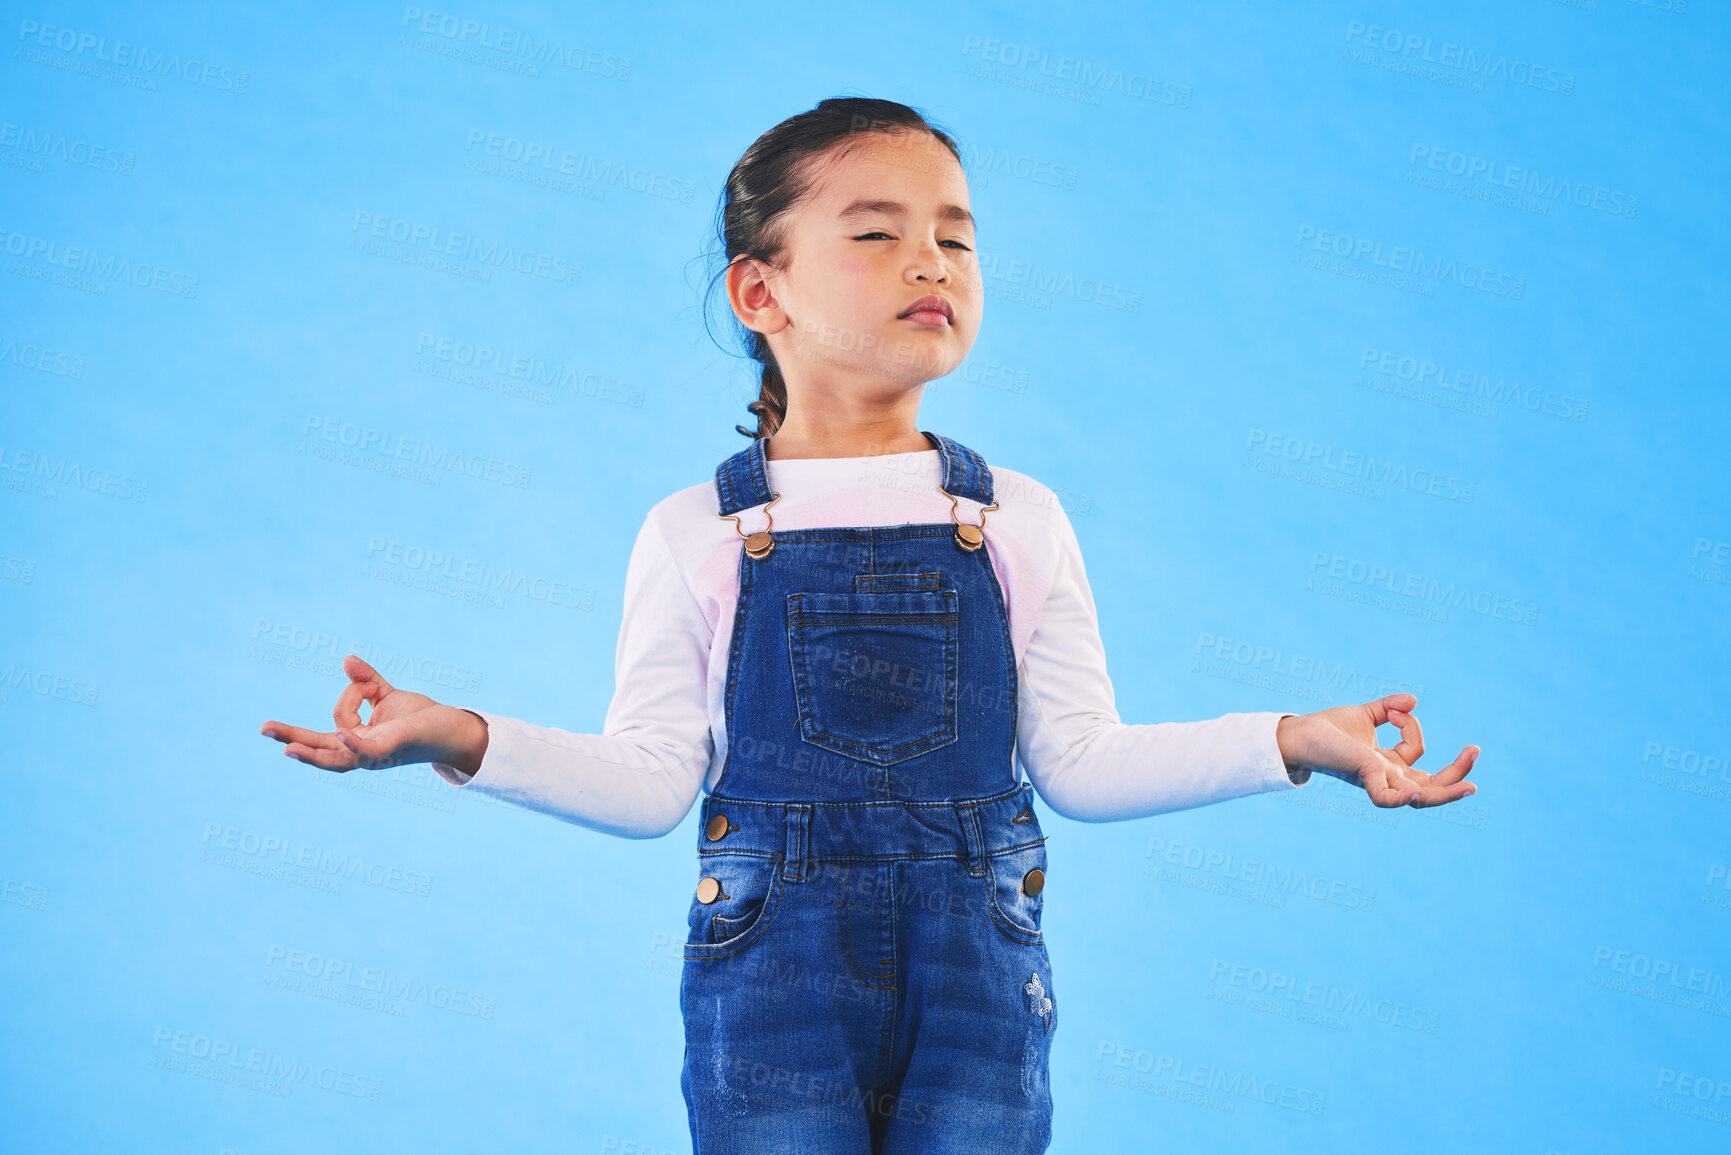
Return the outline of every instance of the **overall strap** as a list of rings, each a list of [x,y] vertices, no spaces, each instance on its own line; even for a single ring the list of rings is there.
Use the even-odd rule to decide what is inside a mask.
[[[767,503],[773,496],[767,480],[766,450],[767,440],[760,438],[723,461],[716,469],[716,484],[721,516],[732,515],[740,510]]]
[[[943,468],[942,488],[949,494],[970,499],[986,506],[993,504],[993,479],[984,459],[977,453],[955,441],[928,431],[921,431],[938,451]]]
[[[767,439],[755,439],[752,444],[725,459],[717,468],[715,482],[721,515],[727,515],[768,502],[774,497],[768,483],[766,449]],[[990,506],[993,501],[993,479],[984,459],[977,453],[953,440],[928,431],[921,431],[938,452],[942,468],[942,487],[947,493]]]

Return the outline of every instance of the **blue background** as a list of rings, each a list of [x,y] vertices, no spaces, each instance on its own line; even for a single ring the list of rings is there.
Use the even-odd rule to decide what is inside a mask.
[[[1439,811],[1382,811],[1339,783],[1130,823],[1086,827],[1051,816],[1046,922],[1054,968],[1056,1151],[1724,1151],[1731,1142],[1731,743],[1724,728],[1731,598],[1724,369],[1728,26],[1715,6],[1599,0],[1453,4],[880,5],[859,14],[718,12],[713,5],[464,5],[455,17],[581,46],[577,69],[511,54],[399,6],[296,6],[295,12],[44,4],[15,8],[4,30],[0,140],[0,456],[0,889],[0,1113],[10,1151],[687,1151],[676,983],[696,833],[625,842],[450,790],[424,766],[335,777],[288,760],[256,730],[265,718],[324,725],[351,648],[440,700],[595,732],[607,707],[626,558],[646,509],[735,450],[755,376],[705,335],[696,307],[719,182],[759,132],[831,94],[886,96],[926,110],[965,144],[990,299],[969,366],[929,387],[920,422],[1054,488],[1080,534],[1125,721],[1314,709],[1416,687],[1433,770],[1476,742],[1478,796]],[[470,260],[429,268],[429,245],[372,237],[372,220],[406,221],[531,253],[565,282]],[[333,455],[365,429],[490,463],[493,477],[392,471],[376,449]],[[556,367],[554,386],[524,397],[457,363],[459,342]],[[225,1084],[196,1053],[225,1046],[329,1077]],[[532,184],[507,139],[573,153],[591,178]],[[502,592],[434,577],[428,551],[530,579]],[[347,877],[291,867],[302,852],[366,865]],[[365,1002],[366,973],[389,974],[403,997]],[[1347,454],[1375,456],[1386,484],[1342,468]],[[151,54],[104,64],[123,40]]]

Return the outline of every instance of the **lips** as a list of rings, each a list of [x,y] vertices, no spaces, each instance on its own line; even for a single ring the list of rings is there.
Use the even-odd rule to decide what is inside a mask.
[[[953,324],[954,317],[952,306],[944,299],[935,295],[928,295],[919,299],[898,315],[898,319],[911,319],[932,323],[936,316],[941,316],[945,322]]]

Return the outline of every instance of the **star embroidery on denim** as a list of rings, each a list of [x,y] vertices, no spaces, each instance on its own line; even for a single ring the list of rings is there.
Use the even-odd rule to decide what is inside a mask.
[[[1026,997],[1030,1012],[1041,1017],[1047,1031],[1051,1030],[1053,1014],[1052,1000],[1046,995],[1037,973],[1033,973],[1028,984],[1023,985],[1022,990]]]

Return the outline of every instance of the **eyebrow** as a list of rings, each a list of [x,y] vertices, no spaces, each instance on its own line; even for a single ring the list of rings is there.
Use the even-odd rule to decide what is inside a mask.
[[[879,214],[892,215],[896,214],[907,215],[908,207],[899,202],[888,200],[855,200],[838,214],[840,220],[861,216]],[[975,220],[969,209],[953,204],[942,205],[939,214],[941,218],[965,223],[975,227]]]

